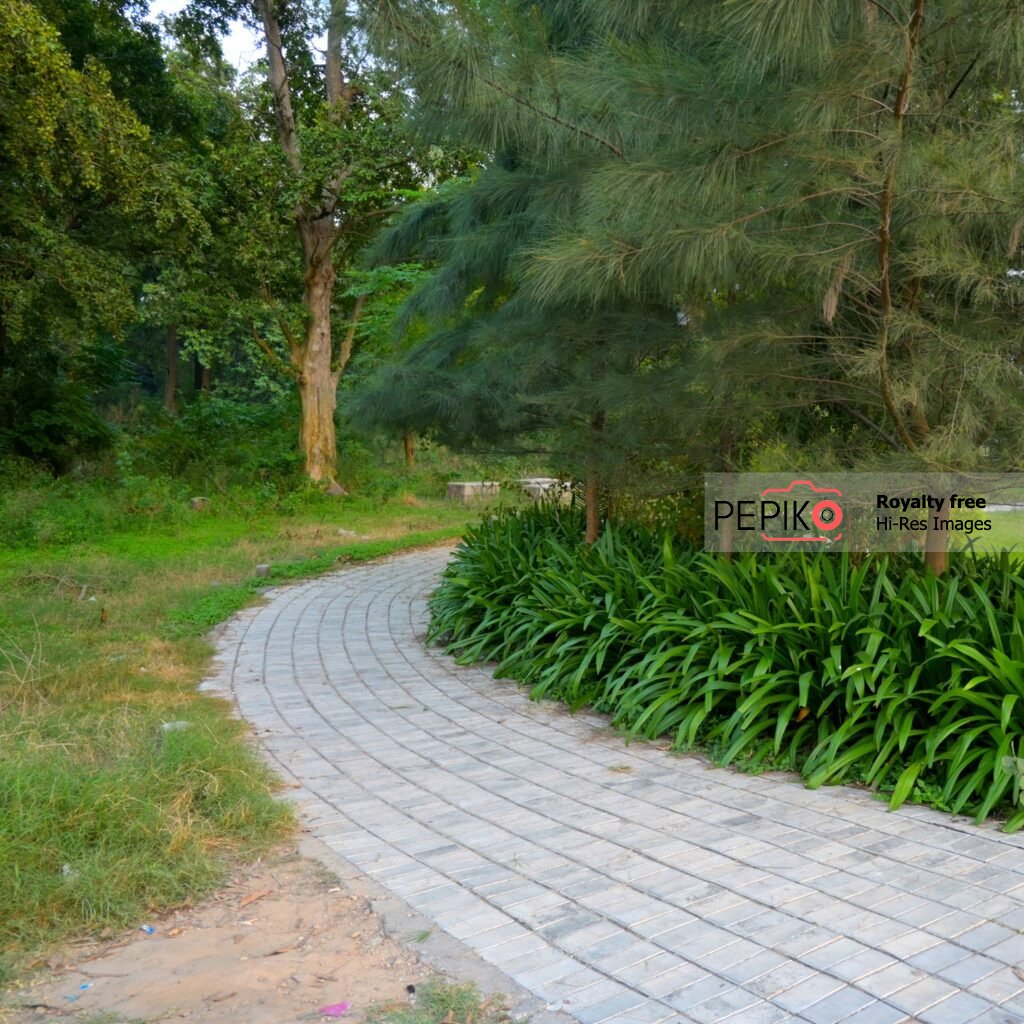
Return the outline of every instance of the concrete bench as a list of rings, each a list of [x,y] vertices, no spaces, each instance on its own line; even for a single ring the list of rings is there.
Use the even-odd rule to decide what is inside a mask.
[[[448,482],[446,496],[448,500],[465,503],[477,499],[494,498],[499,495],[500,487],[499,482],[489,481],[477,481],[475,482]]]

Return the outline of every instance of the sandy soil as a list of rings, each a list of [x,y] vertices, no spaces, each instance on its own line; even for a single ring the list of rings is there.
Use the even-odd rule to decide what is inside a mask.
[[[50,960],[50,968],[6,995],[0,1017],[4,1024],[139,1021],[149,1022],[186,1020],[208,1024],[287,1024],[298,1021],[330,1021],[318,1009],[348,1000],[353,1005],[342,1021],[359,1022],[370,1004],[407,1002],[407,985],[419,982],[429,973],[416,954],[384,935],[366,900],[349,892],[318,863],[290,854],[234,872],[230,885],[201,905],[151,920],[152,935],[140,930],[67,949]]]

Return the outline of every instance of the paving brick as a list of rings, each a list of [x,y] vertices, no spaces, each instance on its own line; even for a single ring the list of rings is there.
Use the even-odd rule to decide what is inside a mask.
[[[938,975],[948,981],[962,988],[966,988],[999,971],[1002,965],[998,962],[980,954],[971,954],[945,968],[939,968]]]
[[[697,966],[687,962],[681,962],[669,970],[643,982],[642,989],[648,995],[660,998],[674,993],[678,993],[689,986],[710,977],[708,973]]]
[[[652,956],[637,957],[637,950],[626,953],[620,954],[620,961],[631,961],[617,965],[610,960],[598,961],[596,965],[600,970],[605,971],[623,983],[646,991],[649,981],[684,963],[677,957],[661,950]]]
[[[1015,971],[1004,967],[970,985],[967,989],[973,994],[997,1003],[1001,1003],[1018,995],[1024,990],[1024,982]]]
[[[775,1003],[795,1013],[801,1013],[808,1007],[839,992],[846,987],[842,981],[824,974],[815,974],[810,977],[776,994],[772,998]]]
[[[640,994],[634,991],[626,991],[605,998],[573,1011],[573,1015],[584,1024],[600,1024],[619,1015],[636,1009],[648,1001]]]
[[[955,994],[957,990],[940,979],[932,977],[926,977],[886,996],[886,1001],[914,1016],[919,1016],[923,1012]]]
[[[622,1014],[609,1018],[606,1024],[667,1024],[671,1021],[678,1022],[678,1013],[660,1004],[648,1001]]]
[[[976,1019],[978,1015],[990,1008],[989,1004],[984,1000],[965,992],[958,991],[946,998],[926,1009],[917,1011],[914,1015],[924,1024],[965,1024]]]

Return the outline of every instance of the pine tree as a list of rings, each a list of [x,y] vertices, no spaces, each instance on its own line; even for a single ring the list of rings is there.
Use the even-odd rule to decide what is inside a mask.
[[[851,416],[866,426],[887,454],[871,453],[868,464],[966,469],[1015,467],[1024,430],[1021,399],[1021,300],[1022,120],[1018,93],[1024,48],[1024,10],[1016,3],[920,0],[898,4],[740,1],[722,8],[720,30],[687,60],[677,53],[609,50],[607,64],[588,64],[593,83],[615,84],[621,110],[661,125],[681,111],[673,139],[651,133],[644,160],[598,166],[584,187],[586,216],[537,254],[531,275],[537,294],[574,294],[581,300],[614,287],[624,295],[681,293],[699,307],[715,288],[737,287],[742,300],[712,316],[717,340],[730,353],[722,367],[734,371],[774,355],[770,379]],[[941,572],[946,554],[938,549],[927,560]]]
[[[679,364],[683,340],[674,303],[597,296],[580,301],[550,293],[541,298],[527,285],[531,254],[577,216],[580,189],[597,159],[624,160],[621,144],[605,132],[606,113],[589,111],[572,92],[573,63],[607,28],[592,16],[594,4],[480,3],[431,8],[416,4],[376,4],[370,28],[379,50],[394,60],[416,100],[414,114],[422,130],[445,144],[473,145],[488,155],[476,175],[413,207],[376,248],[377,260],[421,259],[438,270],[408,304],[399,329],[413,322],[431,324],[432,332],[363,399],[363,407],[377,423],[409,419],[440,428],[444,439],[457,443],[543,444],[559,462],[587,480],[588,540],[598,537],[598,498],[642,451],[648,458],[673,432],[659,397]]]

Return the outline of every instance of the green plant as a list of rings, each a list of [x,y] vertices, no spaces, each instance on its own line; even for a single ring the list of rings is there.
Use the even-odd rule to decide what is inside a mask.
[[[827,783],[860,782],[889,792],[892,808],[913,797],[954,812],[969,811],[979,819],[1006,813],[1008,831],[1024,826],[1017,773],[1006,769],[1024,729],[1024,582],[1019,565],[1006,556],[960,557],[942,580],[926,573],[913,557],[800,554],[738,556],[730,562],[636,527],[611,527],[594,547],[581,546],[579,514],[555,508],[498,514],[468,532],[432,601],[431,638],[444,640],[461,661],[497,660],[498,673],[529,684],[533,695],[593,706],[632,736],[671,737],[676,747],[712,749],[723,763],[794,765],[812,788]]]
[[[296,446],[298,411],[290,398],[262,403],[234,401],[213,396],[191,401],[177,418],[158,412],[143,422],[133,439],[132,450],[138,464],[147,476],[167,475],[196,484],[225,487],[272,481],[278,489],[295,487],[301,479],[301,459]]]
[[[414,1004],[400,1007],[390,1004],[371,1008],[366,1015],[367,1024],[453,1024],[502,1024],[508,1020],[505,1000],[500,997],[483,998],[473,983],[453,984],[441,979],[432,979],[418,987]]]

